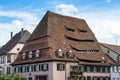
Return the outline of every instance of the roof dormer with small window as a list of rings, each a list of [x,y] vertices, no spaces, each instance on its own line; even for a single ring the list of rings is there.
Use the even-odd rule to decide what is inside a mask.
[[[70,50],[66,53],[66,54],[68,58],[73,58],[74,56],[73,52]]]
[[[60,49],[59,48],[56,52],[56,57],[62,58],[63,56],[64,58],[64,54],[62,50]]]
[[[32,54],[33,54],[31,50],[29,53],[29,58],[32,58]]]
[[[35,54],[36,58],[39,57],[40,57],[40,51],[38,49],[36,52],[36,56]]]
[[[22,59],[25,59],[26,52],[25,54],[25,51],[22,55]]]

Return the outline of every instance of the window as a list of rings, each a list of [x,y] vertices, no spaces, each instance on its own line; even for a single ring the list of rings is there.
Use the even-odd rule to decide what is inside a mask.
[[[29,77],[28,80],[32,80],[32,77]]]
[[[101,67],[97,66],[97,72],[100,72]]]
[[[30,50],[29,54],[29,58],[32,58],[32,52]]]
[[[21,50],[19,49],[21,48],[17,48],[17,51]]]
[[[94,72],[94,66],[90,66],[90,72]]]
[[[65,64],[59,63],[57,65],[57,70],[60,71],[64,71],[65,69]]]
[[[14,67],[14,72],[17,73],[19,72],[19,67]]]
[[[30,65],[29,68],[29,72],[32,72],[33,70],[33,65]]]
[[[27,66],[27,72],[29,72],[29,66]]]
[[[21,67],[23,68],[22,71],[22,72],[26,72],[26,66]]]
[[[98,67],[94,66],[94,72],[98,71],[97,70],[96,68]]]
[[[90,66],[87,66],[87,72],[90,72]]]
[[[56,56],[59,57],[64,57],[64,54],[62,50],[60,49],[56,52]]]
[[[48,64],[42,64],[42,71],[47,71],[48,69]]]
[[[114,66],[114,72],[117,72],[117,68],[118,67]]]
[[[107,67],[105,67],[105,72],[108,73],[109,72],[109,68]]]
[[[68,51],[66,55],[68,56],[66,57],[73,58],[74,56],[74,55],[71,50],[69,51]]]
[[[120,73],[120,66],[118,66],[118,70]]]
[[[38,49],[36,52],[36,57],[40,57],[40,51]]]
[[[7,63],[11,62],[11,55],[8,55],[7,58]]]
[[[11,67],[7,67],[7,74],[10,74],[11,72]]]
[[[33,70],[40,71],[40,65],[38,64],[36,65],[34,65],[34,66],[35,69]]]
[[[22,59],[26,59],[25,58],[26,53],[23,53],[22,55]]]

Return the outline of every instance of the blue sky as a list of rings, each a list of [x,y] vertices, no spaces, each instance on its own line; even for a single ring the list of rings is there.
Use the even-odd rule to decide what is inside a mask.
[[[21,28],[23,28],[29,30],[31,33],[35,28],[36,26],[40,21],[44,15],[47,11],[48,10],[61,14],[65,15],[72,16],[80,18],[85,19],[89,26],[92,30],[97,38],[99,42],[109,43],[114,44],[118,44],[120,45],[120,5],[120,0],[15,0],[0,0],[0,46],[4,45],[9,39],[10,41],[10,32],[14,32],[14,34],[15,34],[21,30]]]

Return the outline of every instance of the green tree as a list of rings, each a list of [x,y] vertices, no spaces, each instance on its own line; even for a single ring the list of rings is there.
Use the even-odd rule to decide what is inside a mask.
[[[24,78],[17,74],[13,73],[14,74],[0,74],[0,80],[26,80],[28,79]]]

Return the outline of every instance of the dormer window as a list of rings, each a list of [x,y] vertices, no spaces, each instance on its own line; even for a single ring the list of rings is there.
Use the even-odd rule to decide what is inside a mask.
[[[56,52],[56,56],[59,57],[64,57],[64,54],[62,50],[60,49]]]
[[[101,57],[102,59],[101,63],[105,63],[105,57],[101,56],[103,57]]]
[[[74,56],[74,55],[71,50],[69,51],[68,51],[66,55],[68,56],[66,57],[73,58]]]
[[[26,52],[25,54],[25,51],[22,55],[22,59],[25,59]]]
[[[39,57],[40,55],[40,51],[38,49],[36,52],[36,57]]]
[[[32,51],[30,51],[29,54],[29,58],[32,58]]]

